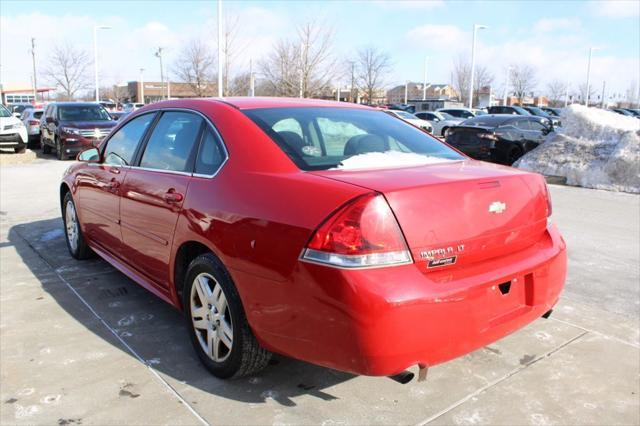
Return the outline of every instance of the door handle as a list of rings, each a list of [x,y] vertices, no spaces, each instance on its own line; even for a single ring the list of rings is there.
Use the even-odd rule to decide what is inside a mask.
[[[175,190],[171,189],[166,193],[164,195],[164,200],[168,203],[177,203],[181,202],[184,198],[182,194],[175,192]]]
[[[119,188],[120,184],[120,182],[114,178],[112,178],[110,182],[107,183],[107,189],[111,190],[115,190]]]

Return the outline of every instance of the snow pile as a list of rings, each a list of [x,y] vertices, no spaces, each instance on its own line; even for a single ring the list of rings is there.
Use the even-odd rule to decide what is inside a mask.
[[[385,152],[374,152],[356,155],[343,160],[334,170],[351,170],[372,169],[383,168],[408,167],[439,163],[450,162],[459,160],[453,160],[442,158],[429,156],[413,153],[408,153],[396,151],[389,151]]]
[[[513,165],[516,167],[549,175],[566,177],[567,184],[591,188],[640,193],[640,120],[604,110],[577,105],[572,105],[564,110],[561,119],[563,126],[561,132],[550,134],[543,144],[526,154]]]

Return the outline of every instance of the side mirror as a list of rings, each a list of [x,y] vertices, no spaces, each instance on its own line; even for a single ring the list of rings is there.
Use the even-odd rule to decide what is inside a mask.
[[[100,158],[100,154],[97,148],[90,148],[78,154],[77,159],[79,161],[91,163],[95,163],[99,162]]]
[[[12,115],[17,118],[20,118],[21,114],[20,112],[13,112]]]

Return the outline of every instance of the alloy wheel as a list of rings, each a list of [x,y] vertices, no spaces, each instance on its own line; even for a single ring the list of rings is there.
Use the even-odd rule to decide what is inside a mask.
[[[233,325],[226,297],[222,288],[215,278],[207,273],[201,273],[195,278],[191,288],[190,303],[192,322],[198,340],[203,351],[215,362],[223,362],[230,356],[233,345]]]
[[[65,211],[65,223],[68,241],[72,251],[76,251],[78,247],[78,223],[75,208],[73,203],[70,199],[67,203]]]

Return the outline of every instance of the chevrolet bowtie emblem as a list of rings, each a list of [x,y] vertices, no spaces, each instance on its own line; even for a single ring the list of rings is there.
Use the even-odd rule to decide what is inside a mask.
[[[491,203],[488,209],[489,213],[501,214],[505,211],[507,207],[505,203],[498,201],[494,201],[496,202]]]

